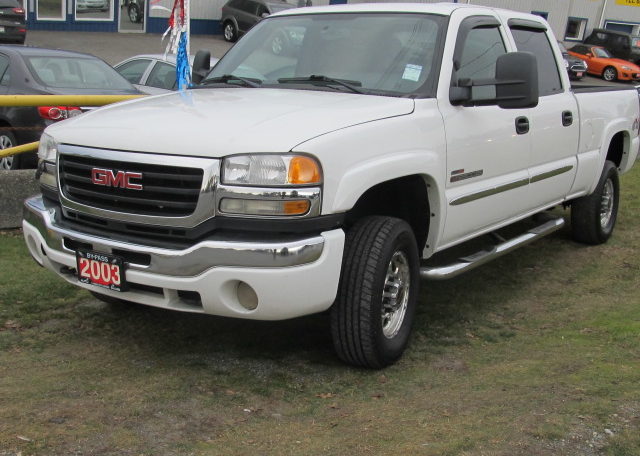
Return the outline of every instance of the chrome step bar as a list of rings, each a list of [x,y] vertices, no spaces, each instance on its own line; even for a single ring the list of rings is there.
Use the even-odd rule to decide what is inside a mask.
[[[500,243],[487,250],[482,250],[471,255],[459,258],[456,262],[448,265],[429,267],[421,267],[420,272],[421,278],[431,280],[442,280],[449,279],[475,268],[516,249],[532,242],[535,240],[548,235],[558,230],[563,227],[565,222],[563,218],[555,218],[548,221],[543,224],[529,230],[525,233],[512,239]]]

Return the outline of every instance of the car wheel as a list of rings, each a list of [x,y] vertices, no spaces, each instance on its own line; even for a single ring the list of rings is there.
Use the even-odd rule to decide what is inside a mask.
[[[229,42],[235,42],[237,39],[238,32],[236,27],[232,21],[228,21],[224,23],[223,31],[224,39]]]
[[[617,78],[617,71],[614,67],[610,66],[607,66],[603,71],[602,76],[604,80],[609,81],[615,81]]]
[[[279,33],[272,39],[271,46],[272,53],[275,55],[283,55],[285,54],[289,44],[288,39],[283,32]]]
[[[11,156],[0,158],[0,170],[9,170],[20,169],[21,163],[20,155]],[[17,142],[12,132],[6,131],[2,131],[0,134],[0,150],[6,149],[17,145]]]
[[[331,331],[335,350],[342,360],[353,365],[374,368],[382,368],[395,362],[403,353],[408,342],[414,316],[419,286],[419,268],[418,249],[412,229],[405,221],[390,217],[376,216],[363,218],[347,232],[341,276],[337,299],[331,309]]]
[[[133,3],[130,3],[128,7],[128,15],[131,22],[135,23],[139,23],[142,19],[139,8],[138,8],[137,4]]]
[[[619,177],[617,168],[613,162],[606,160],[602,174],[594,192],[589,195],[579,198],[572,202],[571,209],[571,228],[574,241],[595,245],[605,243],[611,236],[616,222],[619,202]]]

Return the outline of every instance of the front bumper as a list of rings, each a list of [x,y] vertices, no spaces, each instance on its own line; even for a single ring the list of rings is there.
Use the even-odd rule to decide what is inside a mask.
[[[23,227],[25,239],[31,254],[38,263],[59,275],[72,284],[100,293],[134,302],[168,309],[258,320],[281,320],[321,312],[331,307],[337,293],[344,243],[344,232],[338,228],[314,236],[293,240],[242,241],[218,239],[205,240],[183,250],[158,248],[89,235],[59,226],[56,222],[60,208],[37,196],[25,201]],[[126,278],[131,287],[130,291],[118,292],[78,282],[75,275],[76,261],[74,246],[80,246],[101,252],[124,256],[126,261]],[[247,302],[247,286],[254,292],[258,302]]]

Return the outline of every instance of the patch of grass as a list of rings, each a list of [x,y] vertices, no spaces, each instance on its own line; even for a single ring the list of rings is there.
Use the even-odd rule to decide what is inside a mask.
[[[397,364],[379,372],[342,366],[333,353],[325,314],[284,322],[254,322],[176,313],[140,306],[107,306],[35,265],[17,232],[0,234],[0,390],[0,454],[47,455],[89,454],[122,455],[354,454],[485,455],[637,455],[640,447],[640,351],[640,286],[640,172],[636,169],[622,180],[623,198],[617,232],[606,246],[587,247],[571,242],[565,230],[449,282],[424,283],[413,337],[407,353]]]

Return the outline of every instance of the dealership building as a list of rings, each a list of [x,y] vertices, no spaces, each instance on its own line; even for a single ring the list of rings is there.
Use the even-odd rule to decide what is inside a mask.
[[[175,0],[25,0],[28,28],[35,30],[97,31],[107,32],[138,33],[163,33],[167,27],[167,18]],[[468,3],[534,13],[546,18],[558,38],[567,42],[580,41],[594,28],[599,27],[627,32],[640,35],[640,0],[450,0],[454,3]],[[191,32],[195,34],[221,34],[220,20],[221,8],[226,0],[191,0]],[[314,6],[348,3],[365,3],[359,0],[312,0]],[[137,8],[137,15],[128,14],[130,8]],[[435,3],[435,1],[424,0],[418,3]],[[288,0],[296,4],[298,0]]]

